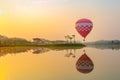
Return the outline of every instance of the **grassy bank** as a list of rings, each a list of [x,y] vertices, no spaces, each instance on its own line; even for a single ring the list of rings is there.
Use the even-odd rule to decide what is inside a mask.
[[[51,48],[56,49],[54,48],[58,49],[61,48],[59,49],[66,48],[64,49],[69,48],[81,48],[85,47],[85,45],[80,43],[72,44],[74,43],[65,43],[63,44],[50,44],[42,45],[38,45],[36,46],[43,47]]]
[[[61,43],[63,44],[45,44],[41,45],[43,44],[39,45],[41,44],[37,45],[36,44],[22,45],[10,45],[0,46],[3,47],[26,47],[24,46],[29,47],[42,47],[55,48],[63,47],[64,48],[71,48],[76,47],[80,48],[81,47],[85,47],[85,45],[80,43],[74,43],[76,44],[72,43],[63,43],[65,44]]]
[[[50,47],[77,47],[86,46],[84,44],[78,43],[73,44],[75,43],[65,43],[63,44],[50,44],[40,45],[38,46]]]

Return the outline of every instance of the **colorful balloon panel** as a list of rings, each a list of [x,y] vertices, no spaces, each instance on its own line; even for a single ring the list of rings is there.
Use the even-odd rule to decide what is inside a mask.
[[[82,37],[87,38],[85,37],[89,34],[93,27],[93,24],[91,20],[87,19],[81,19],[76,22],[76,26],[75,27],[77,31]]]
[[[84,73],[88,73],[92,71],[94,67],[94,65],[91,59],[85,54],[83,54],[78,60],[76,64],[76,68],[79,72]]]

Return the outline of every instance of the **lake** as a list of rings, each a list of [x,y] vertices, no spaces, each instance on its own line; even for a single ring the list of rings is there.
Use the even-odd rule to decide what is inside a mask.
[[[120,52],[119,48],[107,48],[91,47],[87,47],[80,49],[74,49],[76,48],[70,49],[52,49],[52,50],[47,48],[29,47],[12,47],[14,48],[8,47],[2,47],[4,48],[0,48],[0,80],[120,80],[120,56]]]

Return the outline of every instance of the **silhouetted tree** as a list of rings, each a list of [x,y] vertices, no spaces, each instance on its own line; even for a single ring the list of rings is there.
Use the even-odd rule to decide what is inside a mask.
[[[72,36],[74,40],[74,44],[76,42],[75,39],[75,35],[72,35]]]

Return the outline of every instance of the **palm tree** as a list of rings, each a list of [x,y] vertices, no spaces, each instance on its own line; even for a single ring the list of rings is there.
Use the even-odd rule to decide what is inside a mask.
[[[75,42],[75,35],[72,35],[72,36],[74,39],[74,44]]]
[[[68,44],[68,36],[69,35],[65,36],[65,38]]]
[[[71,43],[70,36],[69,35],[65,36],[67,37],[67,42],[69,42],[69,39]]]
[[[72,43],[72,39],[74,38],[70,37],[69,36],[70,42],[71,43]]]

